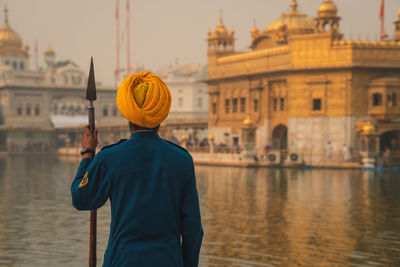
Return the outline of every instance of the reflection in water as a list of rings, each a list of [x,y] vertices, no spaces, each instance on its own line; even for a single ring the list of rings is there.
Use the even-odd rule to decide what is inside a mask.
[[[234,169],[210,167],[198,167],[197,171],[202,210],[206,233],[202,252],[203,266],[357,266],[357,264],[364,266],[400,266],[400,181],[395,173],[378,174],[355,171],[264,169]]]
[[[205,234],[202,250],[200,266],[396,266],[400,266],[400,180],[397,173],[379,173],[352,171],[224,168],[198,166],[196,170]],[[89,226],[89,212],[76,212],[71,205],[69,186],[78,163],[76,159],[63,159],[46,156],[17,156],[0,159],[0,266],[87,266]],[[109,205],[99,211],[98,228],[98,261],[100,266],[108,235],[109,219]]]

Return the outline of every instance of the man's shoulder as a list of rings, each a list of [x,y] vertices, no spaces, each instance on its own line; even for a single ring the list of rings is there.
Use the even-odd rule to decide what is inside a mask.
[[[115,149],[116,147],[117,149],[118,145],[122,144],[128,140],[126,139],[120,139],[119,141],[113,144],[108,145],[103,147],[100,151],[103,151],[108,150],[108,151],[112,150],[111,148]]]
[[[178,154],[182,156],[183,157],[187,158],[192,159],[191,155],[190,154],[186,149],[179,145],[165,139],[162,139],[165,144],[165,145],[171,153]]]
[[[189,154],[189,153],[186,149],[179,145],[173,142],[169,141],[165,139],[164,140],[164,141],[176,148],[178,148],[180,150],[185,152]]]

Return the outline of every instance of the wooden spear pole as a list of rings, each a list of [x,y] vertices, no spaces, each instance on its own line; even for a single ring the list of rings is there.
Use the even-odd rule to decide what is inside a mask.
[[[88,110],[89,124],[89,128],[93,133],[95,129],[95,109],[92,102],[96,100],[96,87],[95,82],[93,62],[93,58],[91,58],[90,68],[87,87],[86,98],[90,103]],[[95,267],[97,260],[96,252],[97,234],[97,210],[90,210],[90,236],[89,259],[89,267]]]

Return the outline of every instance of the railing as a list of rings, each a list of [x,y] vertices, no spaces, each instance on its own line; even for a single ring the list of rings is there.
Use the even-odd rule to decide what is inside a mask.
[[[188,151],[196,153],[210,153],[210,151],[211,151],[209,146],[190,146],[186,149],[188,149]]]
[[[400,151],[391,151],[387,152],[381,151],[375,155],[376,163],[377,167],[387,167],[400,166]]]
[[[166,120],[166,122],[173,121],[192,121],[197,120],[208,120],[208,112],[171,112],[168,116]]]
[[[215,145],[214,148],[213,153],[220,153],[228,154],[230,153],[235,154],[242,153],[240,152],[244,149],[238,146],[233,147],[231,146],[221,146]],[[202,153],[211,153],[211,149],[210,146],[188,146],[187,149],[189,152]]]

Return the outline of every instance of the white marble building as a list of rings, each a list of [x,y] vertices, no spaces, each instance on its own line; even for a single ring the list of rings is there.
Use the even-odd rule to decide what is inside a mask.
[[[70,60],[57,61],[55,51],[49,47],[44,54],[46,65],[45,69],[33,70],[29,69],[29,47],[24,45],[21,36],[10,27],[8,19],[8,11],[5,7],[4,25],[0,28],[0,151],[30,151],[43,150],[50,151],[59,145],[63,146],[67,142],[72,142],[76,144],[83,125],[87,124],[87,102],[85,98],[86,94],[87,74]],[[99,127],[106,127],[108,131],[103,131],[102,139],[112,142],[116,140],[109,140],[108,135],[112,133],[115,139],[119,137],[125,137],[128,130],[127,122],[119,112],[115,103],[116,89],[111,87],[97,86],[98,99],[95,103],[96,111],[96,122]]]
[[[207,124],[208,118],[208,98],[207,85],[200,81],[206,77],[206,67],[199,64],[193,64],[181,65],[177,63],[156,70],[155,73],[161,77],[167,85],[171,92],[172,100],[170,113],[166,121],[166,125],[168,129],[167,137],[177,142],[186,138],[188,144],[197,145],[208,136]]]

